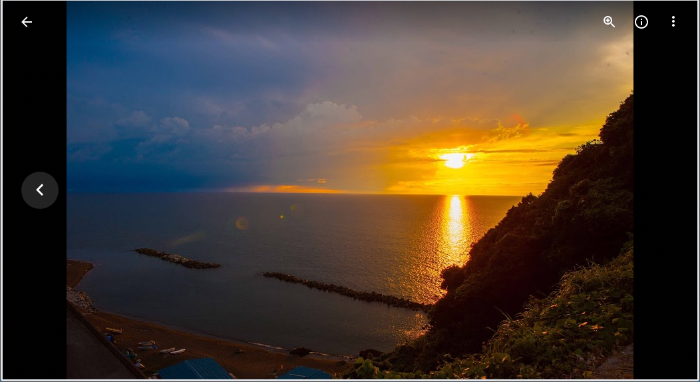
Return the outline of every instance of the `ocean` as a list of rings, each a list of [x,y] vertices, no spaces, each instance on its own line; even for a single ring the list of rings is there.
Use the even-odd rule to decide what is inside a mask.
[[[266,271],[287,273],[302,278],[345,286],[356,290],[394,295],[423,303],[434,303],[444,292],[439,289],[441,270],[449,265],[466,263],[470,246],[503,218],[510,207],[518,203],[520,197],[490,196],[451,196],[227,193],[97,194],[68,193],[68,258],[92,262],[95,266],[77,287],[89,295],[98,309],[217,337],[285,348],[302,347],[329,354],[352,355],[369,348],[386,351],[419,335],[427,321],[424,313],[362,301],[260,276]],[[140,247],[147,247],[201,261],[219,263],[222,267],[214,269],[190,269],[131,251]]]

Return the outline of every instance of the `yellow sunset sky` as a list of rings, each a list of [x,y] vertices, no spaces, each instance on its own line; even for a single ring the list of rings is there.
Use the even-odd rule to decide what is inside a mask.
[[[142,15],[139,4],[122,4],[120,16],[105,24],[97,20],[86,26],[92,33],[83,33],[78,22],[68,33],[68,184],[73,191],[182,191],[374,193],[472,195],[521,195],[543,192],[561,158],[596,137],[605,119],[633,90],[633,10],[630,2],[512,2],[430,2],[384,3],[290,4],[283,7],[262,3],[248,7],[232,3],[203,8],[183,3],[182,18],[157,5],[148,11],[169,25],[132,24],[131,18]],[[70,8],[77,21],[81,13],[101,7],[97,4]],[[190,12],[205,12],[207,24],[185,16]],[[616,21],[615,28],[602,23],[608,14]]]

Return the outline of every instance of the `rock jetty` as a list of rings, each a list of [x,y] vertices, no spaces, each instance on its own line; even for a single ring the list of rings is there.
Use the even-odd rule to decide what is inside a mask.
[[[91,313],[96,311],[92,304],[92,300],[90,298],[85,292],[79,291],[67,286],[67,300],[71,302],[75,306],[84,312]]]
[[[134,251],[147,256],[156,257],[169,262],[182,265],[188,268],[202,269],[211,268],[217,268],[221,266],[220,264],[202,262],[186,258],[179,255],[156,251],[156,250],[148,248],[138,248],[134,250]]]
[[[276,272],[265,272],[261,274],[265,277],[272,278],[291,283],[298,283],[314,289],[335,293],[363,301],[378,302],[384,303],[390,306],[403,308],[413,310],[426,312],[433,306],[428,304],[423,304],[411,301],[407,299],[382,294],[374,292],[365,292],[353,290],[349,288],[337,285],[301,279],[294,276]]]

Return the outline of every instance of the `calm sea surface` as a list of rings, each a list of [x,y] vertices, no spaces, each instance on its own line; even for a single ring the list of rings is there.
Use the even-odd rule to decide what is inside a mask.
[[[465,263],[469,246],[500,220],[520,197],[284,194],[210,193],[174,194],[68,194],[68,258],[93,262],[96,266],[77,287],[89,294],[99,309],[229,339],[260,343],[288,348],[301,347],[332,354],[355,354],[362,349],[373,348],[385,351],[419,334],[426,321],[424,314],[376,303],[365,302],[259,276],[261,272],[275,271],[364,291],[371,291],[398,296],[425,303],[433,303],[441,294],[439,273],[446,266]],[[203,270],[191,269],[129,251],[139,247],[148,247],[202,261],[221,263],[222,268]]]

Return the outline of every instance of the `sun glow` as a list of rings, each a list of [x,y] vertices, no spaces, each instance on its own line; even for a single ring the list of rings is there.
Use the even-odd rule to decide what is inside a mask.
[[[440,159],[445,160],[445,166],[456,169],[462,168],[467,161],[472,157],[472,154],[453,153],[444,154],[440,155]]]

